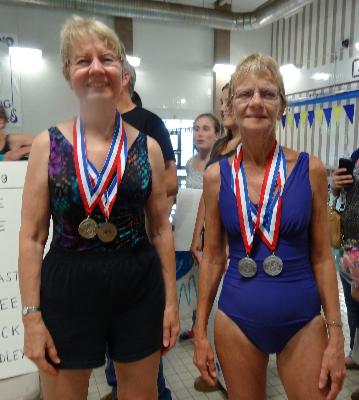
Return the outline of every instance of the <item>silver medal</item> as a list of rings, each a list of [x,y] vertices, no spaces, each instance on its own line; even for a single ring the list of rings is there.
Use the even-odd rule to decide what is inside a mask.
[[[271,276],[276,276],[280,274],[282,272],[283,268],[283,261],[277,256],[273,254],[267,257],[266,257],[264,261],[263,262],[263,268],[265,272],[266,273]]]
[[[243,258],[238,262],[238,270],[241,275],[246,278],[250,278],[257,274],[257,266],[255,261],[251,258],[247,256]]]

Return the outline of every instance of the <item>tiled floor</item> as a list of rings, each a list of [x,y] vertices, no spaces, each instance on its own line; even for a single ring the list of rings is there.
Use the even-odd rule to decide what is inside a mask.
[[[219,391],[208,394],[204,394],[196,391],[193,387],[194,378],[198,376],[198,372],[192,363],[193,345],[189,340],[185,342],[178,343],[176,347],[168,356],[164,358],[164,371],[168,387],[171,389],[173,400],[187,400],[191,399],[206,400],[204,399],[218,400],[227,398],[225,392]],[[280,381],[276,372],[275,358],[271,356],[268,372],[268,385],[267,389],[268,399],[275,400],[283,400],[287,399],[284,393],[284,389]],[[94,371],[91,379],[88,400],[98,400],[110,391],[110,389],[106,382],[104,374],[104,368],[99,368]],[[337,400],[350,400],[350,396],[353,391],[359,387],[359,370],[355,371],[348,371],[343,390]],[[341,291],[340,296],[343,319],[345,322],[346,310],[343,295]],[[346,341],[346,351],[349,343],[348,336],[348,328],[346,324],[344,330]]]

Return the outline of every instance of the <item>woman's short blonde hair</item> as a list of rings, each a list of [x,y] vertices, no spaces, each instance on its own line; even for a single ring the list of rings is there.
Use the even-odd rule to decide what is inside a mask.
[[[255,53],[248,56],[241,61],[237,66],[231,78],[230,89],[230,94],[234,94],[234,89],[240,81],[242,81],[248,74],[253,73],[258,73],[266,70],[270,74],[277,85],[279,90],[279,95],[281,99],[283,106],[287,104],[284,85],[283,78],[279,70],[278,64],[276,62],[272,57],[259,53]]]
[[[107,47],[112,50],[121,62],[126,58],[125,49],[123,44],[115,32],[102,22],[93,18],[84,18],[77,16],[73,16],[67,20],[63,26],[61,33],[61,44],[60,48],[62,63],[62,67],[63,73],[66,79],[69,80],[69,59],[71,50],[75,42],[85,39],[91,40],[91,37],[95,37],[106,43]]]

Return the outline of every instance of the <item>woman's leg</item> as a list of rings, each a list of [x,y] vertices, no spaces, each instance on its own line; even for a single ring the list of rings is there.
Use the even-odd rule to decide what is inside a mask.
[[[59,370],[57,375],[53,376],[40,372],[41,385],[43,394],[43,400],[57,400],[61,399],[72,400],[86,400],[88,395],[89,380],[92,370],[88,369],[86,370]]]
[[[118,400],[158,400],[157,378],[160,360],[160,350],[143,359],[136,361],[125,363],[114,362],[118,386]]]
[[[318,390],[321,365],[323,354],[328,342],[324,319],[320,316],[317,316],[294,335],[289,341],[281,352],[277,356],[277,365],[279,374],[287,394],[289,400],[316,400],[325,399],[328,389]]]
[[[236,324],[220,310],[218,310],[215,319],[215,340],[216,350],[221,366],[227,387],[228,397],[231,400],[262,400],[266,399],[266,374],[268,362],[268,355],[259,350],[244,334]]]

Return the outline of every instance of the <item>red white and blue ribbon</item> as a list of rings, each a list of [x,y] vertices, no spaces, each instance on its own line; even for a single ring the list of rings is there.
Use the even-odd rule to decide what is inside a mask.
[[[125,169],[128,153],[127,138],[124,133],[124,139],[122,147],[121,147],[119,159],[117,165],[117,169],[109,186],[105,191],[100,200],[99,205],[104,216],[108,218],[110,214],[116,198],[119,186],[120,186]],[[100,174],[96,168],[90,160],[88,160],[89,170],[93,187],[99,178]]]
[[[243,149],[241,143],[237,148],[236,155],[232,164],[232,170],[233,188],[236,198],[238,215],[244,246],[249,255],[253,244],[254,236],[257,231],[260,237],[270,250],[274,251],[277,245],[281,217],[282,197],[286,176],[286,160],[281,146],[276,142],[271,150],[268,158],[264,177],[261,189],[260,198],[257,209],[251,202],[249,198],[247,181],[243,161]]]
[[[113,192],[116,186],[116,194],[118,185],[113,183],[113,176],[117,170],[117,178],[114,182],[118,182],[118,177],[122,177],[125,164],[120,163],[120,155],[123,151],[126,136],[120,115],[117,112],[116,121],[116,125],[111,144],[103,167],[94,180],[91,176],[90,172],[92,169],[86,153],[85,129],[81,120],[78,116],[74,121],[73,132],[74,154],[74,160],[79,189],[84,206],[87,214],[91,214],[96,205],[100,202],[105,192],[113,185],[112,192],[108,190],[108,195],[112,195],[109,204],[113,204]],[[125,146],[126,153],[127,158],[127,146]]]

